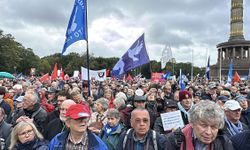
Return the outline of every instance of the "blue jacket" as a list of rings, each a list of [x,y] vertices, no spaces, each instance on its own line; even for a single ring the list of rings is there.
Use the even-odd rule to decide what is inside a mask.
[[[47,149],[52,150],[64,150],[66,149],[65,145],[66,147],[66,141],[69,134],[69,131],[65,131],[63,132],[58,134],[53,138],[49,144],[49,148]],[[92,133],[88,130],[87,129],[88,135],[88,144],[89,148],[87,149],[92,150],[108,150],[108,149],[105,143],[98,137]]]

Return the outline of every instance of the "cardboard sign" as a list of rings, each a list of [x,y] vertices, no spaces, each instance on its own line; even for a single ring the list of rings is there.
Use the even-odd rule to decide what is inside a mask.
[[[177,111],[166,113],[159,114],[161,115],[161,117],[163,125],[164,131],[171,130],[174,128],[176,129],[180,127],[180,128],[184,127],[184,122],[183,122],[180,110]]]

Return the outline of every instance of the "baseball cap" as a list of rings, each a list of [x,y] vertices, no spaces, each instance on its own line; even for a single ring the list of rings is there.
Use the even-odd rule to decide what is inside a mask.
[[[179,93],[179,101],[183,101],[181,100],[188,98],[192,98],[192,96],[190,92],[186,90],[181,90]]]
[[[177,102],[171,99],[166,99],[165,102],[165,108],[178,108]]]
[[[228,97],[224,95],[220,95],[218,98],[218,100],[222,100],[220,101],[225,102],[230,99]]]
[[[241,107],[238,101],[233,100],[229,100],[225,102],[224,107],[225,110],[232,110],[233,111],[234,110],[241,109]]]
[[[216,83],[212,82],[211,82],[208,84],[208,88],[211,89],[218,87],[216,85]]]
[[[135,103],[137,101],[146,101],[146,97],[145,96],[141,96],[135,95],[134,99]]]
[[[242,96],[243,95],[239,95],[235,97],[235,100],[239,102],[246,100],[247,100],[246,97]]]
[[[135,95],[139,96],[143,96],[144,95],[144,91],[142,89],[138,89],[135,91]]]
[[[87,105],[79,104],[73,104],[75,105],[71,105],[68,109],[65,116],[68,117],[70,117],[72,119],[77,119],[85,117],[90,117],[91,115],[89,107]]]

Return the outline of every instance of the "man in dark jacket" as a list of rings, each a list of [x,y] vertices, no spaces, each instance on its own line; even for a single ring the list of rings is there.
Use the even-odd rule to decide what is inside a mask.
[[[186,125],[183,129],[179,129],[172,133],[168,136],[167,143],[165,146],[166,147],[170,150],[180,150],[178,149],[187,150],[199,150],[203,149],[216,150],[233,150],[232,143],[228,137],[220,132],[219,131],[224,125],[224,113],[222,109],[221,109],[219,105],[211,101],[201,101],[201,102],[195,105],[190,109],[189,114],[189,120],[190,124]]]
[[[10,136],[12,129],[12,125],[7,123],[6,123],[4,119],[5,115],[4,109],[0,107],[0,140],[1,144],[0,145],[1,145],[0,149],[3,150],[3,149],[5,150],[6,149],[7,150],[10,143],[9,144],[9,140],[7,141],[8,138],[10,138]]]
[[[68,130],[58,134],[57,136],[52,139],[49,145],[49,150],[56,150],[61,149],[59,150],[70,149],[81,149],[102,150],[108,150],[108,149],[105,143],[98,137],[92,133],[87,129],[88,125],[87,124],[89,120],[91,114],[89,109],[88,106],[80,104],[74,104],[69,107],[66,113],[67,118],[65,122],[67,127],[70,129]]]
[[[164,113],[173,112],[178,110],[177,102],[173,100],[169,99],[170,100],[165,100],[165,102]],[[154,124],[154,130],[159,133],[162,134],[167,134],[173,131],[169,130],[164,131],[164,129],[161,116],[160,116],[158,117],[157,118]]]
[[[122,134],[117,145],[116,150],[146,150],[144,149],[153,150],[167,150],[167,147],[165,147],[166,143],[166,138],[158,133],[150,129],[150,121],[149,112],[145,109],[141,108],[137,108],[131,112],[131,126],[132,128]]]
[[[249,129],[250,127],[250,108],[248,106],[248,102],[246,98],[247,97],[241,96],[243,95],[239,95],[234,99],[237,101],[238,101],[242,109],[241,114],[240,121],[247,125],[248,127]]]
[[[207,87],[206,92],[202,95],[201,99],[204,100],[210,100],[215,102],[215,101],[217,97],[216,89],[217,89],[216,83],[212,82],[210,82]]]
[[[15,122],[17,123],[23,121],[32,121],[36,126],[38,130],[42,133],[43,133],[45,126],[45,121],[47,116],[47,112],[41,107],[39,102],[39,98],[36,92],[32,90],[29,90],[25,92],[25,95],[23,99],[23,110],[21,110],[17,116],[18,116],[18,118]]]
[[[58,118],[56,118],[48,123],[48,124],[45,130],[44,137],[46,140],[51,141],[57,134],[62,132],[66,130],[65,122],[66,118],[66,112],[71,105],[76,104],[73,100],[66,100],[61,104],[60,105],[60,114]]]
[[[225,125],[223,129],[224,134],[226,134],[230,139],[230,137],[240,133],[241,132],[246,131],[244,130],[249,130],[248,126],[240,121],[241,113],[242,108],[241,107],[238,101],[233,100],[229,100],[225,102],[224,107],[226,117],[225,118]]]
[[[231,136],[231,140],[233,144],[235,150],[250,150],[250,131],[248,130],[249,131],[245,131],[238,134],[232,137]]]

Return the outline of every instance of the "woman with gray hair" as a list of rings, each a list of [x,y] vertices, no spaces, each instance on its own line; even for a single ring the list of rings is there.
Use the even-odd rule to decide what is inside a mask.
[[[104,124],[105,125],[107,123],[106,112],[108,108],[108,101],[107,99],[102,97],[102,98],[97,99],[95,102],[95,103],[94,107],[96,112],[94,112],[91,116],[89,123],[89,130],[90,130],[95,133],[98,134],[99,134]]]
[[[22,150],[26,149],[33,150],[46,150],[47,148],[47,144],[43,139],[43,137],[32,122],[28,122],[22,121],[23,122],[19,122],[13,129],[11,135],[11,139],[10,150]]]
[[[232,143],[228,137],[221,132],[221,130],[224,126],[224,120],[225,116],[224,112],[217,103],[207,100],[206,100],[194,105],[189,111],[189,124],[182,129],[178,129],[173,133],[168,136],[168,141],[166,147],[171,150],[179,149],[186,150],[202,149],[211,150],[233,150]]]
[[[102,128],[100,136],[103,142],[105,142],[108,147],[109,150],[115,150],[119,141],[119,138],[121,134],[125,129],[125,128],[120,122],[120,114],[118,110],[113,108],[112,108],[108,110],[106,115],[108,120],[106,125]]]

